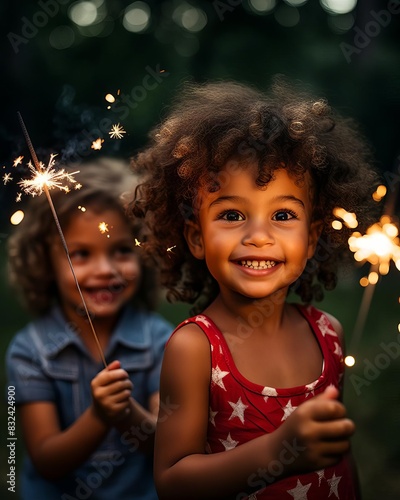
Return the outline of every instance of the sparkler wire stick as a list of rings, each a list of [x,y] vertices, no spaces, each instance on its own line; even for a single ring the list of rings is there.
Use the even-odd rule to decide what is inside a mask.
[[[374,293],[377,283],[369,283],[364,290],[362,299],[352,336],[349,352],[351,353],[358,346],[367,318]],[[395,189],[392,190],[391,194],[386,200],[383,211],[384,215],[392,216],[394,212],[397,196],[399,189],[399,183],[397,183]],[[377,272],[379,266],[375,265],[370,265],[370,273],[374,271]]]
[[[95,330],[84,298],[71,261],[69,251],[57,214],[48,188],[46,184],[44,184],[43,189],[45,193],[51,209],[62,243],[68,262],[70,268],[86,314],[103,363],[105,368],[107,368],[105,357]],[[18,116],[32,159],[37,170],[40,174],[40,164],[24,122],[20,113],[18,111]]]

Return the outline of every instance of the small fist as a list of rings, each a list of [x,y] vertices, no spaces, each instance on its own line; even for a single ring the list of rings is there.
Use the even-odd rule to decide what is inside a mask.
[[[303,449],[292,465],[296,472],[304,472],[328,467],[337,463],[350,448],[350,438],[355,430],[355,425],[350,419],[346,418],[346,411],[344,406],[338,399],[339,392],[335,387],[329,386],[324,392],[304,403],[297,408],[280,428],[288,440],[295,440],[299,448]]]
[[[113,361],[103,370],[96,375],[91,382],[91,389],[94,409],[96,414],[105,422],[112,426],[129,413],[130,403],[130,398],[133,387],[126,371],[122,369],[119,361]]]

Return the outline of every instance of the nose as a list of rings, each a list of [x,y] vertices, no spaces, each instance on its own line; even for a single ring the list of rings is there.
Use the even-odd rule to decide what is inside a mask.
[[[110,275],[114,276],[116,273],[116,269],[113,261],[109,256],[105,255],[99,255],[95,261],[94,264],[95,273],[99,275]]]
[[[246,226],[246,232],[243,238],[243,244],[247,246],[253,246],[259,248],[268,245],[274,245],[274,238],[272,229],[268,223],[264,218],[259,220],[254,220],[250,222]]]

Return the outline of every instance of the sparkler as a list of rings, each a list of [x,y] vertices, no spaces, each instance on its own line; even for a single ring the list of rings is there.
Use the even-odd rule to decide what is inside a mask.
[[[117,124],[112,125],[111,131],[109,132],[110,138],[115,139],[121,139],[123,138],[123,134],[127,133],[119,123]]]
[[[380,275],[385,275],[389,272],[391,260],[393,261],[397,269],[400,270],[400,248],[399,231],[394,218],[390,215],[393,210],[396,193],[394,191],[391,198],[386,203],[384,210],[385,215],[382,216],[379,221],[370,226],[364,235],[359,232],[353,232],[348,241],[349,247],[354,254],[354,259],[359,262],[368,262],[371,264],[368,276],[361,278],[360,283],[365,289],[353,332],[351,346],[354,347],[358,342],[360,338],[364,327],[371,303],[376,284],[378,283]],[[356,214],[348,212],[342,208],[335,208],[334,215],[342,219],[344,224],[350,228],[356,228],[358,225]],[[386,187],[382,185],[378,187],[372,195],[373,199],[379,203],[386,194]],[[336,229],[341,229],[342,223],[338,221],[333,221],[332,226]],[[355,362],[353,357],[348,364],[346,360],[347,365],[352,366]]]
[[[105,357],[91,319],[87,306],[80,287],[71,261],[69,251],[49,190],[55,187],[66,191],[65,187],[61,183],[62,179],[74,182],[73,175],[61,170],[63,176],[58,175],[53,168],[54,155],[53,154],[47,168],[43,168],[43,165],[38,160],[25,124],[20,113],[17,114],[35,167],[30,169],[34,175],[30,184],[25,185],[25,192],[34,196],[44,192],[49,203],[58,232],[60,236],[65,253],[78,291],[92,332],[96,342],[103,364],[107,368]]]

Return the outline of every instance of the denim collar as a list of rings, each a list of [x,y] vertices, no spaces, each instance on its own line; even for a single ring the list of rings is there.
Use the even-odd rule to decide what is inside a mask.
[[[151,344],[151,337],[150,326],[148,320],[148,313],[135,310],[132,306],[127,306],[124,310],[113,332],[106,350],[106,356],[111,355],[119,344],[132,349],[141,350],[148,349]],[[41,332],[42,342],[45,348],[45,353],[46,357],[51,358],[55,357],[68,346],[73,345],[77,347],[82,351],[87,353],[87,349],[77,333],[73,330],[73,325],[67,322],[59,306],[53,308],[49,315],[39,321],[38,329]]]

